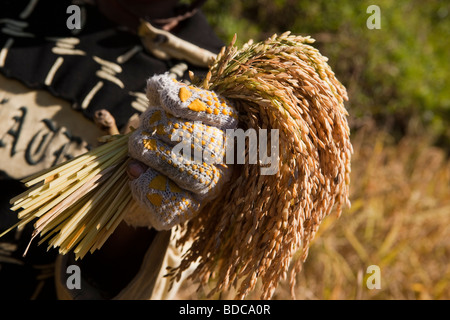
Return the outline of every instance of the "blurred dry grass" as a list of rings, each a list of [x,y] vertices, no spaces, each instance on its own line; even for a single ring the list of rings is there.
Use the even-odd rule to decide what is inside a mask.
[[[396,142],[387,134],[368,125],[351,137],[355,152],[352,161],[351,208],[345,210],[339,219],[333,215],[325,219],[311,247],[309,256],[302,271],[297,277],[296,299],[450,299],[450,161],[444,151],[433,146],[423,133],[420,137],[409,135]],[[368,289],[366,285],[367,269],[371,265],[379,265],[381,272],[381,289]],[[279,285],[273,299],[291,299],[289,285],[283,282]],[[202,299],[205,295],[195,293],[195,286],[188,285],[184,287],[183,297],[189,299]],[[215,297],[225,299],[232,297],[231,293]],[[258,299],[258,295],[255,291],[248,299]]]
[[[379,133],[374,135],[375,129],[371,128],[359,132],[352,139],[355,151],[352,161],[351,208],[346,210],[339,219],[332,215],[325,220],[310,250],[310,254],[302,272],[298,277],[297,299],[450,299],[450,162],[443,151],[434,147],[423,137],[405,136],[398,143],[394,143],[387,134]],[[369,265],[378,265],[381,270],[381,289],[369,290],[366,285],[366,270]],[[288,298],[288,290],[281,286],[275,299]]]

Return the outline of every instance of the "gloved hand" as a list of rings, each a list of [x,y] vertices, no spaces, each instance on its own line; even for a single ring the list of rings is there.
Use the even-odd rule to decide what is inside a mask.
[[[140,125],[132,134],[129,140],[129,152],[131,157],[140,161],[149,167],[144,173],[130,182],[131,190],[134,198],[146,214],[130,214],[125,220],[132,221],[133,225],[150,225],[158,230],[168,229],[193,217],[203,203],[213,198],[231,175],[231,167],[224,163],[225,143],[225,130],[236,128],[238,121],[237,111],[226,101],[211,91],[201,89],[178,82],[165,74],[151,77],[147,83],[147,96],[149,100],[149,108],[140,116]]]

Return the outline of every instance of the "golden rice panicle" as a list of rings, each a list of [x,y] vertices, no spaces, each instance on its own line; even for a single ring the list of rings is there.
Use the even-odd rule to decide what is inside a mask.
[[[278,283],[290,273],[291,288],[295,286],[295,276],[307,256],[309,246],[316,233],[323,218],[334,211],[339,215],[344,205],[349,205],[348,194],[352,147],[344,102],[347,98],[346,89],[337,79],[323,56],[311,44],[315,41],[308,37],[294,36],[287,32],[279,36],[275,35],[263,42],[246,44],[240,51],[232,44],[219,55],[203,84],[234,102],[239,110],[242,127],[254,128],[279,129],[279,171],[274,175],[260,175],[260,166],[247,164],[235,166],[234,176],[216,200],[206,205],[199,216],[186,224],[184,237],[178,243],[182,245],[192,238],[194,242],[179,266],[170,272],[175,281],[195,260],[200,263],[191,277],[203,284],[213,285],[210,295],[236,287],[238,299],[243,299],[254,289],[257,282],[261,279],[262,286],[261,299],[268,299],[272,297]]]

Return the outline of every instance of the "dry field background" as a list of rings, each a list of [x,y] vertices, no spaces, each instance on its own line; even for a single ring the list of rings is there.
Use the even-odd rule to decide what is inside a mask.
[[[340,218],[330,216],[324,222],[310,250],[310,254],[298,279],[296,294],[298,299],[450,299],[450,293],[450,171],[450,162],[443,151],[430,145],[428,141],[420,137],[406,136],[394,145],[387,134],[374,133],[373,129],[356,134],[353,138],[354,150],[351,195],[352,207],[344,211]],[[370,264],[380,266],[381,276],[381,289],[367,289],[367,268]],[[287,287],[281,285],[275,298],[282,299],[289,298]]]

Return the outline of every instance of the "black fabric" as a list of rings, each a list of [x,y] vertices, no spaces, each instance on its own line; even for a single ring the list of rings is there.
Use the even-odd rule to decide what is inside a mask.
[[[102,66],[94,60],[94,56],[117,64],[117,58],[141,43],[138,37],[116,26],[100,13],[95,6],[83,5],[83,9],[86,14],[86,22],[79,33],[75,35],[66,26],[66,21],[70,15],[65,12],[71,1],[61,1],[41,0],[26,21],[29,25],[21,31],[33,34],[34,38],[9,35],[5,33],[3,27],[0,33],[0,47],[3,47],[10,37],[15,41],[9,50],[4,67],[0,68],[0,72],[9,77],[18,79],[31,88],[45,88],[55,95],[73,103],[74,107],[80,108],[82,102],[98,81],[103,81],[104,85],[91,101],[87,109],[82,111],[91,120],[96,110],[103,108],[108,109],[115,118],[119,129],[123,126],[129,117],[137,111],[130,106],[134,98],[129,92],[144,92],[145,80],[154,74],[164,73],[178,61],[161,61],[142,50],[120,66],[123,70],[115,76],[126,85],[123,89],[112,82],[98,77],[96,73]],[[183,39],[217,53],[224,44],[213,33],[201,12],[182,22],[172,33]],[[82,51],[87,55],[56,55],[52,50],[55,46],[55,41],[49,39],[57,37],[78,38],[81,42],[73,47]],[[21,21],[19,15],[30,1],[10,1],[0,2],[0,19],[8,18]],[[46,76],[58,57],[63,57],[64,61],[54,77],[53,81],[48,88],[44,83]],[[202,70],[190,65],[190,70],[200,74]]]
[[[31,89],[44,89],[59,97],[68,101],[92,120],[95,111],[104,108],[109,110],[115,118],[119,128],[125,125],[129,117],[137,112],[130,106],[135,97],[129,92],[144,92],[146,79],[154,74],[166,72],[179,61],[161,61],[143,50],[121,65],[115,59],[142,43],[138,37],[115,25],[100,13],[95,6],[84,4],[79,5],[84,10],[86,19],[81,31],[75,34],[66,27],[66,20],[71,15],[66,13],[66,9],[73,2],[64,0],[40,0],[30,15],[24,19],[19,16],[31,2],[27,0],[1,0],[0,5],[0,50],[13,40],[0,72],[7,77],[19,80]],[[49,276],[57,253],[55,249],[46,252],[46,245],[37,246],[38,240],[34,240],[26,257],[21,257],[31,236],[32,226],[28,225],[21,233],[15,230],[0,239],[0,299],[52,299],[56,297],[54,290],[53,277]],[[200,11],[191,18],[181,22],[172,32],[179,37],[214,52],[218,52],[223,44],[214,34]],[[0,187],[2,191],[0,198],[0,233],[10,227],[17,221],[16,214],[9,210],[9,199],[25,190],[19,182],[0,177]],[[120,65],[122,71],[113,75],[124,84],[123,88],[112,82],[99,77],[97,73],[102,68],[94,57]],[[72,49],[84,51],[85,55],[70,55],[58,54],[53,51],[56,45],[55,38],[75,38],[80,40]],[[87,95],[99,81],[103,81],[103,86],[93,97],[86,109],[81,109],[81,105]],[[63,57],[63,62],[55,74],[49,87],[45,83],[45,79],[58,57]],[[189,69],[200,75],[206,71],[189,65]],[[17,22],[29,24],[17,34]]]
[[[22,256],[28,245],[32,229],[32,225],[28,225],[22,231],[15,229],[0,239],[0,301],[15,299],[55,299],[56,297],[53,275],[54,269],[54,261],[56,257],[55,249],[47,251],[46,245],[37,246],[35,242],[29,249],[25,257]],[[9,199],[24,191],[23,186],[18,181],[10,180],[0,180],[0,190],[2,190],[2,195],[0,198],[0,232],[15,224],[18,220],[15,214],[9,211]]]

